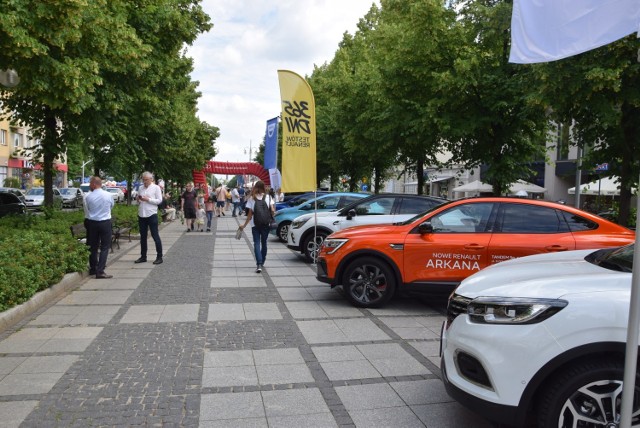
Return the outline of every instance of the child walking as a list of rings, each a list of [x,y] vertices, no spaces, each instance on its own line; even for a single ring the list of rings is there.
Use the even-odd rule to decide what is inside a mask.
[[[197,229],[200,233],[204,231],[204,225],[205,221],[206,213],[202,205],[199,205],[199,206],[196,212],[196,223]]]

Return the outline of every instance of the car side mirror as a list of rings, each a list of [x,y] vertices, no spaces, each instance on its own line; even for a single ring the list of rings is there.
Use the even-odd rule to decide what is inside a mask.
[[[427,221],[425,221],[418,226],[418,231],[420,234],[424,234],[433,233],[433,229],[434,230],[432,225],[431,222]]]
[[[354,209],[352,209],[348,211],[346,219],[349,220],[356,216],[356,210]]]

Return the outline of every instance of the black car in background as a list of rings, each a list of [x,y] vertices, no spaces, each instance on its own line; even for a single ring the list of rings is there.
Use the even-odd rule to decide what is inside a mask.
[[[26,213],[26,207],[24,203],[14,194],[6,191],[0,191],[0,217],[12,214],[22,214]]]
[[[25,193],[23,190],[16,188],[4,187],[0,187],[0,192],[11,193],[15,195],[24,203],[26,203]]]

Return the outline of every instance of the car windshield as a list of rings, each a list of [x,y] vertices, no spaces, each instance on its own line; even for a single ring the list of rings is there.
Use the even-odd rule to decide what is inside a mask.
[[[27,193],[27,195],[44,195],[44,189],[42,188],[31,188]]]
[[[428,210],[424,212],[418,214],[402,222],[397,222],[393,224],[395,225],[406,225],[410,224],[429,213],[435,210],[443,207],[453,202],[454,201],[450,201],[450,202],[443,203],[445,204],[435,206]]]
[[[115,188],[107,188],[107,191],[114,193],[117,193],[119,189]]]
[[[614,248],[602,249],[589,254],[585,259],[588,262],[597,265],[606,269],[614,270],[624,272],[632,272],[633,262],[634,244],[632,244],[627,246]]]
[[[68,188],[62,188],[64,189],[59,189],[61,194],[66,195],[73,195],[76,193],[76,189]]]

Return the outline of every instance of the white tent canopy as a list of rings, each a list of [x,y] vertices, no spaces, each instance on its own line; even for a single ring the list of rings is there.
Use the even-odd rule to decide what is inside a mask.
[[[620,192],[620,187],[619,178],[615,176],[611,176],[609,177],[605,177],[589,183],[582,184],[580,187],[580,193],[583,195],[594,195],[619,196]],[[575,194],[575,186],[567,190],[569,194]],[[634,194],[636,189],[631,189]]]
[[[509,190],[511,194],[516,194],[521,191],[529,193],[543,193],[547,191],[546,189],[540,186],[519,179],[514,183],[510,185]]]
[[[478,180],[476,180],[469,183],[451,189],[455,192],[479,192],[477,193],[486,192],[492,192],[493,189],[491,185],[482,182]]]
[[[536,185],[522,180],[518,180],[509,186],[509,192],[514,195],[520,191],[524,191],[528,193],[542,193],[547,192],[545,188]],[[492,185],[476,180],[475,181],[453,188],[453,192],[476,192],[480,193],[485,192],[492,192],[493,190]]]

